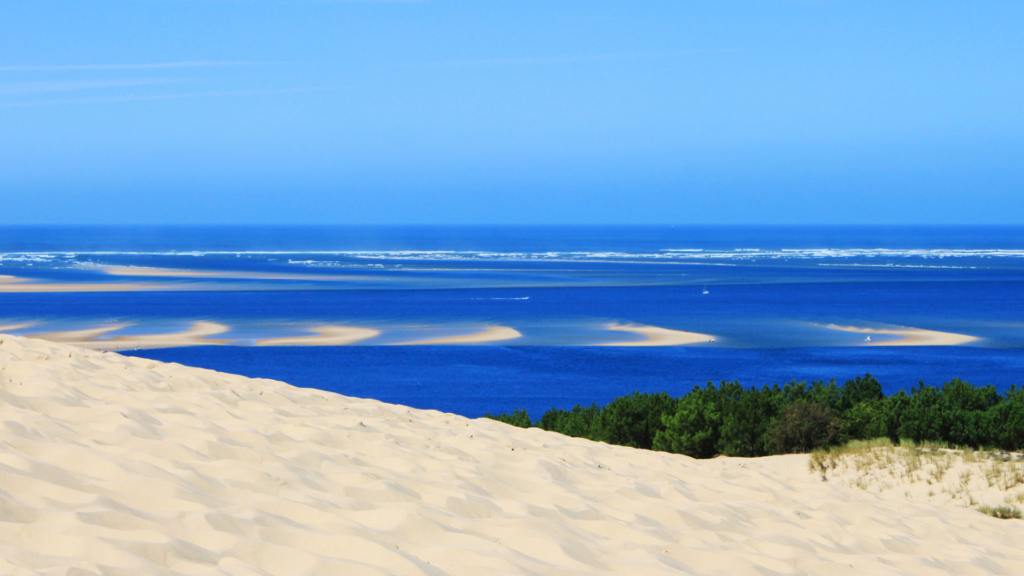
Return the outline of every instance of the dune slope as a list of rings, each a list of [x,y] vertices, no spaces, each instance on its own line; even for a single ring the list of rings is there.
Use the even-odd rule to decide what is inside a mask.
[[[806,458],[697,461],[684,457],[612,446],[431,411],[424,411],[259,380],[23,338],[0,337],[0,574],[248,574],[697,574],[1024,574],[1024,522],[998,520],[966,509],[888,498],[814,479],[806,471]]]

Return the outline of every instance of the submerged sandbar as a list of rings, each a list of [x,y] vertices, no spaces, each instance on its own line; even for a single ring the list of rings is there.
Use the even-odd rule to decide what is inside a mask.
[[[866,346],[949,346],[966,344],[980,340],[978,337],[968,335],[908,327],[880,328],[868,328],[848,326],[828,325],[829,328],[842,331],[869,335],[886,335],[897,336],[899,339],[865,342]]]
[[[654,326],[642,325],[608,324],[607,329],[613,331],[634,333],[647,337],[643,340],[595,344],[599,346],[645,347],[650,346],[674,346],[713,342],[716,338],[711,335],[693,332],[674,330]]]
[[[471,334],[437,338],[398,343],[393,345],[445,345],[468,344],[478,344],[510,340],[520,338],[523,334],[512,328],[504,326],[492,326],[482,331]]]

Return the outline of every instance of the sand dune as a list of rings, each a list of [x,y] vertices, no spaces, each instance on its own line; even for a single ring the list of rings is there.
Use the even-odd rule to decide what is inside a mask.
[[[829,328],[844,331],[872,335],[889,335],[898,336],[900,339],[867,343],[870,346],[942,346],[966,344],[980,340],[975,336],[913,328],[902,327],[887,329],[877,329],[846,326],[828,325]]]
[[[174,333],[134,335],[125,335],[105,338],[105,334],[130,326],[127,324],[113,325],[81,330],[52,332],[29,335],[28,337],[52,342],[65,343],[96,350],[115,350],[139,347],[145,349],[208,345],[223,345],[232,340],[209,339],[208,337],[226,332],[231,328],[215,322],[200,321],[194,322],[188,330]]]
[[[345,345],[375,337],[381,333],[377,330],[365,328],[343,326],[317,326],[309,330],[317,335],[309,336],[274,338],[257,340],[254,345],[261,346],[336,346]]]
[[[473,334],[429,339],[394,344],[397,345],[444,345],[467,344],[477,344],[509,340],[518,338],[523,335],[513,328],[501,326],[492,326],[484,330]]]
[[[674,346],[708,342],[713,340],[715,336],[692,332],[674,330],[652,326],[609,324],[606,329],[615,331],[636,333],[645,336],[646,340],[596,344],[600,346]]]
[[[396,574],[401,575],[560,574],[1003,574],[1024,573],[1024,522],[997,520],[970,510],[875,494],[811,477],[804,457],[696,461],[685,457],[612,446],[480,420],[357,399],[309,389],[5,335],[0,338],[0,488],[0,573],[16,576],[32,574]]]

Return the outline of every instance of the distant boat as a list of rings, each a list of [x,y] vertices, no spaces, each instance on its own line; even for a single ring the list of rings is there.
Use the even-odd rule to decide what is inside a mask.
[[[705,295],[709,294],[709,290],[708,292],[706,285],[703,290],[703,294]]]
[[[869,336],[865,338],[865,342],[871,342],[872,340],[873,339]]]

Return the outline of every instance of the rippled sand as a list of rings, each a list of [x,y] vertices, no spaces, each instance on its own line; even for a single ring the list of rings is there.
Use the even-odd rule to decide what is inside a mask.
[[[19,337],[1,336],[0,353],[0,575],[35,574],[402,574],[732,574],[1024,574],[1024,522],[997,520],[971,510],[849,488],[810,475],[806,456],[698,461],[686,457],[613,446],[432,411],[419,410],[255,379]]]

